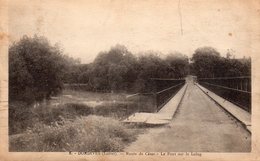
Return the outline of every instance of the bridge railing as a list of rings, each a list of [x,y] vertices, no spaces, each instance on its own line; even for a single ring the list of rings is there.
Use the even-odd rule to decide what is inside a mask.
[[[153,81],[155,81],[157,91],[154,93],[156,101],[156,111],[158,111],[174,96],[181,88],[185,83],[185,79],[168,79],[152,78]]]
[[[150,99],[151,100],[153,100],[153,105],[149,104],[149,109],[145,108],[147,107],[142,107],[139,108],[139,112],[157,112],[174,96],[181,88],[185,83],[185,79],[169,79],[155,78],[151,78],[151,80],[148,86],[150,87],[152,86],[154,87],[149,89],[153,90],[148,92],[142,93],[142,92],[130,95],[127,96],[128,99],[132,99],[133,101],[136,97],[137,99],[137,101],[141,103],[140,104],[141,106],[145,106],[145,104],[143,102]]]
[[[127,100],[135,102],[138,102],[138,111],[141,112],[156,112],[160,110],[179,90],[185,83],[185,79],[172,79],[166,78],[168,79],[160,78],[152,78],[147,82],[147,87],[148,91],[127,95],[126,98]],[[84,90],[88,91],[89,89],[89,85],[87,84],[80,84],[77,83],[73,84],[64,84],[65,89],[76,90]],[[103,90],[99,92],[107,92]],[[144,106],[149,106],[147,107],[142,107]],[[95,91],[98,92],[100,91]]]
[[[243,109],[249,112],[251,112],[251,77],[249,76],[241,76],[239,77],[227,77],[207,78],[198,78],[198,82],[203,86],[207,88],[218,95],[231,102],[237,105]]]

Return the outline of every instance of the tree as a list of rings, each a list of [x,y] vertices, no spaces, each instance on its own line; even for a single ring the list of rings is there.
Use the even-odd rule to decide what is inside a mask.
[[[182,54],[178,52],[174,52],[176,53],[171,53],[167,55],[166,59],[166,63],[167,62],[174,73],[174,77],[177,78],[181,78],[185,77],[188,73],[189,67],[189,60],[187,56]]]
[[[90,81],[94,88],[98,90],[127,90],[130,85],[135,79],[137,74],[136,74],[134,69],[136,62],[136,58],[129,52],[125,46],[119,45],[117,45],[113,47],[107,52],[100,52],[94,61],[91,68],[92,68],[90,73],[91,76]]]
[[[33,38],[24,36],[18,42],[14,42],[9,48],[9,80],[10,86],[9,90],[10,96],[9,94],[10,101],[20,100],[28,103],[32,103],[35,101],[41,101],[49,98],[53,94],[57,94],[62,88],[62,80],[63,74],[67,64],[60,49],[57,45],[51,46],[47,39],[43,37],[34,36]]]
[[[219,71],[219,67],[218,62],[220,58],[220,53],[215,49],[211,47],[203,47],[195,50],[195,52],[193,55],[191,60],[195,63],[193,65],[195,73],[198,77],[215,77],[215,74],[218,69]]]

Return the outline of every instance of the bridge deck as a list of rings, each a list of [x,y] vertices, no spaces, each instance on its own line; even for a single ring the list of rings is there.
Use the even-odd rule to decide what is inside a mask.
[[[179,151],[220,152],[249,152],[251,149],[251,135],[236,119],[226,112],[213,101],[196,86],[191,83],[188,86],[182,102],[177,111],[174,117],[167,126],[164,126],[150,129],[145,133],[139,136],[136,142],[133,143],[124,150],[127,151]]]

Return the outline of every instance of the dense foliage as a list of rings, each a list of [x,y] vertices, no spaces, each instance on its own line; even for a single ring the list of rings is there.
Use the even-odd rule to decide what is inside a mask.
[[[194,62],[191,65],[191,70],[193,74],[201,78],[205,78],[224,77],[229,77],[246,76],[250,76],[251,74],[251,58],[245,58],[239,59],[231,58],[229,53],[227,53],[227,57],[221,57],[219,52],[215,49],[210,47],[201,47],[203,48],[198,48],[193,55],[191,60]]]
[[[172,53],[168,54],[165,58],[161,58],[158,53],[151,51],[146,52],[142,53],[138,56],[133,55],[125,46],[120,45],[116,45],[108,51],[100,52],[92,64],[84,64],[78,65],[71,69],[67,74],[69,79],[65,79],[66,83],[84,83],[88,84],[88,89],[95,91],[134,91],[139,92],[144,90],[144,88],[147,88],[147,84],[149,84],[150,78],[174,78],[178,79],[186,76],[188,72],[188,57],[179,53]]]
[[[10,101],[14,100],[18,100],[29,103],[32,103],[36,101],[41,101],[49,98],[53,94],[58,93],[62,88],[62,80],[63,74],[66,69],[66,64],[68,64],[66,57],[63,56],[62,52],[57,45],[51,46],[46,38],[34,36],[36,37],[31,38],[24,36],[20,41],[12,44],[9,49],[9,97]]]

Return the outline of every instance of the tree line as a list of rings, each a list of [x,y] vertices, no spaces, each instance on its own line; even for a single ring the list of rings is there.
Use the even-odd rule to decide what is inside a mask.
[[[149,51],[142,53],[138,56],[131,53],[125,46],[121,45],[116,45],[108,51],[100,52],[92,63],[88,64],[84,64],[76,65],[69,71],[65,74],[65,79],[64,79],[66,83],[83,83],[89,85],[89,90],[96,91],[133,91],[137,92],[144,91],[151,78],[174,78],[179,79],[185,77],[187,74],[189,65],[187,56],[180,53],[172,53],[168,54],[165,58],[161,58],[159,53],[153,51]]]
[[[198,48],[194,53],[191,59],[192,63],[189,63],[189,59],[186,55],[176,52],[170,53],[162,57],[160,52],[148,51],[135,55],[123,45],[115,45],[108,51],[103,51],[99,53],[92,63],[83,64],[77,59],[65,55],[59,45],[51,45],[45,37],[36,36],[32,37],[24,36],[18,41],[10,45],[9,50],[9,101],[23,101],[28,103],[32,103],[36,101],[41,101],[61,92],[65,83],[72,84],[86,84],[89,91],[130,92],[140,92],[145,91],[150,82],[150,78],[164,78],[179,79],[183,78],[188,74],[196,75],[199,77],[214,77],[231,76],[250,75],[251,71],[251,59],[236,59],[228,57],[221,57],[219,52],[216,49],[209,47]]]
[[[233,54],[233,59],[231,53],[226,53],[226,57],[222,57],[219,52],[215,49],[211,47],[202,47],[197,49],[196,49],[191,59],[193,63],[190,63],[190,68],[192,73],[200,78],[206,78],[227,77],[232,77],[247,76],[251,76],[251,57],[236,59]]]

